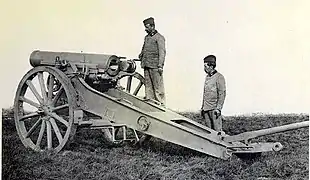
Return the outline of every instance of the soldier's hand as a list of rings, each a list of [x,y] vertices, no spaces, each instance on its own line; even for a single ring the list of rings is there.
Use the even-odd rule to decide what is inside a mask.
[[[163,71],[163,69],[164,68],[160,67],[158,69],[159,74],[162,75]]]
[[[204,115],[205,117],[204,110],[202,108],[200,111],[200,115],[204,118],[205,118]]]
[[[213,113],[215,114],[216,118],[217,118],[221,115],[221,111],[219,109],[215,109]]]

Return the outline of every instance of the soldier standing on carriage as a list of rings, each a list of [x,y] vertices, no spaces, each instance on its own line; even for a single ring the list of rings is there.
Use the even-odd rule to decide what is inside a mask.
[[[163,69],[165,61],[166,51],[165,44],[165,40],[164,36],[159,33],[155,28],[154,18],[151,17],[144,20],[143,23],[145,27],[147,34],[144,39],[144,42],[141,53],[139,54],[139,58],[141,61],[141,66],[144,70],[145,84],[145,99],[153,99],[159,102],[164,106],[165,104],[165,93],[163,75]]]

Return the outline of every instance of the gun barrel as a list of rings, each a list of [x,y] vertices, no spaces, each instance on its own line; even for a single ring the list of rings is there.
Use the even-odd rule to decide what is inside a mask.
[[[104,69],[108,69],[111,65],[119,63],[120,59],[117,55],[101,54],[80,53],[66,52],[58,52],[42,51],[36,50],[31,53],[30,58],[30,64],[34,67],[42,65],[55,65],[57,59],[61,60],[65,60],[72,63],[88,63],[96,65],[100,68]]]
[[[246,140],[252,139],[257,137],[266,135],[273,134],[286,131],[293,130],[309,126],[309,121],[306,121],[302,122],[296,123],[270,128],[253,131],[243,133],[231,136],[224,137],[223,140],[227,142],[232,142]]]

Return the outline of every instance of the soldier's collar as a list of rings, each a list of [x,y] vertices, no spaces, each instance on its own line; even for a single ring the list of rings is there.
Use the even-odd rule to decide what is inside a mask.
[[[208,77],[209,75],[210,77],[217,73],[217,70],[215,70],[210,73],[208,73]]]
[[[155,30],[147,35],[152,36],[153,36],[157,33],[159,32],[156,30]]]

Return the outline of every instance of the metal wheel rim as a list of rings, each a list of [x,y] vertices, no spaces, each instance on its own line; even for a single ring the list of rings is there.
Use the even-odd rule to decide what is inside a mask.
[[[144,77],[140,74],[136,72],[134,74],[130,75],[125,75],[119,79],[119,81],[124,78],[127,78],[127,83],[125,89],[126,92],[131,94],[135,96],[137,95],[143,85],[145,88],[145,81]],[[140,81],[138,85],[135,90],[131,92],[132,88],[131,90],[132,80],[134,78],[135,78]]]

